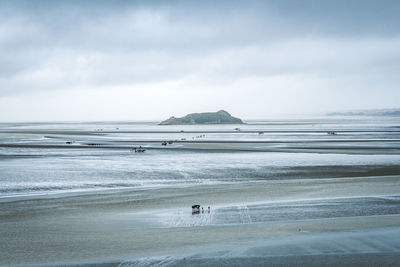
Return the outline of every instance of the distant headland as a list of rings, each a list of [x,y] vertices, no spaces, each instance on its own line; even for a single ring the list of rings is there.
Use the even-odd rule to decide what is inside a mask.
[[[195,113],[189,114],[183,117],[179,118],[173,117],[173,116],[166,120],[162,121],[159,125],[174,125],[197,124],[243,124],[243,121],[241,119],[231,116],[228,112],[224,110],[219,110],[221,111],[215,112]]]
[[[353,111],[337,112],[333,112],[326,114],[329,116],[400,116],[400,108],[395,108],[391,109],[375,109],[363,110]]]

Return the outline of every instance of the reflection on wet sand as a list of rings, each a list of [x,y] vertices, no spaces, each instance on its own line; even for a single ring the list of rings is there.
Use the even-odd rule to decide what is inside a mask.
[[[240,130],[234,125],[176,126],[158,126],[151,123],[116,123],[0,124],[0,247],[0,265],[21,265],[44,264],[55,265],[104,264],[108,266],[185,266],[190,265],[211,266],[254,265],[263,266],[267,264],[320,266],[321,262],[327,265],[396,265],[400,259],[400,164],[400,135],[397,118],[388,118],[377,121],[329,119],[294,121],[272,121],[240,125]],[[138,149],[147,151],[139,154]]]

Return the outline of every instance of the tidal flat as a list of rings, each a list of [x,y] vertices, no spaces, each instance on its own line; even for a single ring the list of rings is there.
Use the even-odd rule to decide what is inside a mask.
[[[400,253],[400,119],[391,118],[316,118],[293,121],[288,119],[252,122],[244,125],[160,126],[154,123],[116,122],[76,123],[2,123],[0,128],[0,266],[82,266],[86,265],[113,266],[266,266],[306,265],[311,266],[378,266],[399,264]],[[204,212],[192,214],[191,207],[194,203],[204,207]],[[136,154],[133,149],[141,147],[147,151]]]

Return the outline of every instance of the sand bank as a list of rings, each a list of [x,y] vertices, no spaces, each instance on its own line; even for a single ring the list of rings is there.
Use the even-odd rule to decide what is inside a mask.
[[[268,213],[272,204],[286,205],[292,201],[291,206],[310,207],[310,200],[317,204],[324,202],[335,211],[335,199],[347,198],[351,206],[351,198],[365,197],[369,199],[379,196],[384,196],[386,204],[391,202],[391,195],[395,198],[400,195],[399,176],[349,178],[282,180],[235,184],[207,185],[175,188],[111,190],[99,192],[76,193],[42,196],[30,196],[0,199],[0,265],[17,265],[101,262],[113,265],[121,263],[142,266],[167,257],[173,264],[184,265],[184,257],[192,264],[205,265],[228,265],[233,262],[263,264],[267,261],[290,264],[297,260],[312,264],[322,260],[329,265],[334,255],[348,255],[341,259],[350,264],[354,259],[352,255],[360,255],[361,262],[386,262],[378,260],[385,254],[388,263],[399,258],[400,248],[400,214],[378,213],[380,202],[365,207],[379,207],[363,214],[337,217],[334,212],[320,218],[311,215],[273,220],[265,219],[254,222],[244,220],[227,223],[232,213],[223,213],[227,208],[247,206],[263,204],[267,207],[256,211],[251,216]],[[225,223],[188,225],[168,223],[169,215],[185,214],[191,219],[190,206],[194,203],[212,206],[212,212],[226,219]],[[391,206],[381,206],[389,210]],[[238,208],[238,217],[242,214]]]

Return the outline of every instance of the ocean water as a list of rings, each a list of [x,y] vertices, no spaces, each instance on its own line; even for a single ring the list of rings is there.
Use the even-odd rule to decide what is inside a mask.
[[[252,121],[242,125],[216,125],[160,126],[155,122],[99,122],[51,123],[0,123],[0,198],[20,195],[39,194],[120,188],[184,187],[199,184],[239,183],[252,181],[284,179],[325,178],[400,174],[400,118],[393,117],[333,118],[322,118],[286,119],[276,120]],[[131,149],[141,147],[147,150],[143,153],[136,153]],[[162,141],[172,141],[172,144],[162,145]],[[328,134],[332,130],[335,134]]]

